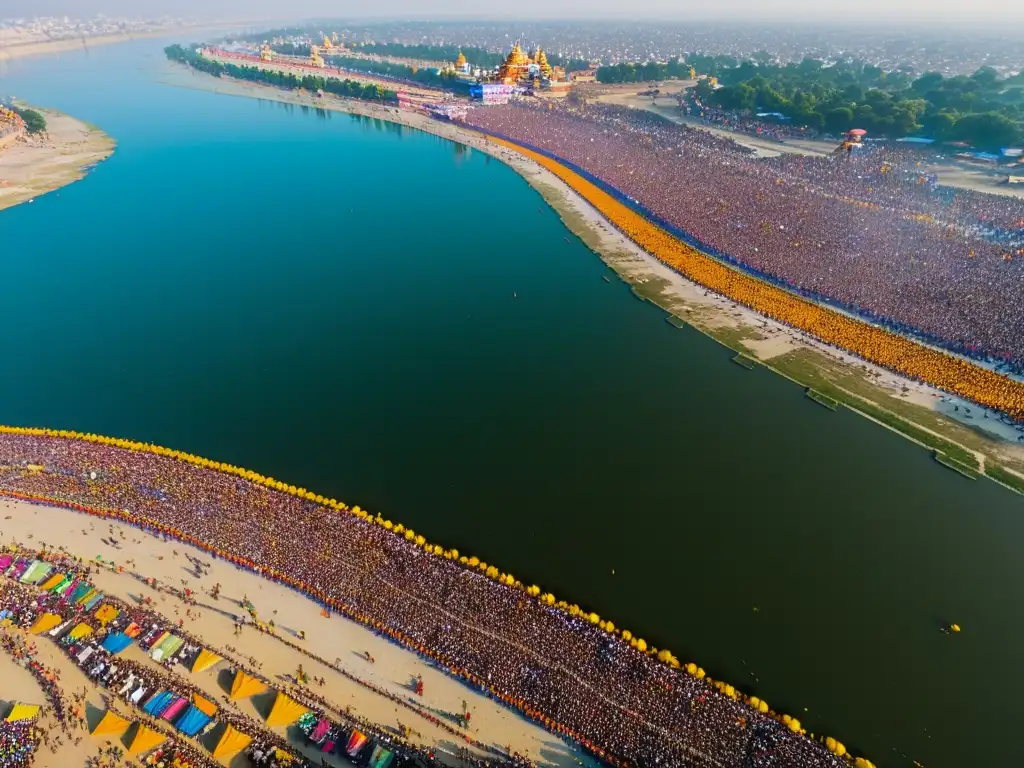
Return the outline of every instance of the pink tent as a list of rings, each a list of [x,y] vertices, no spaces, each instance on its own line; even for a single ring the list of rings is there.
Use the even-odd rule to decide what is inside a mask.
[[[169,722],[173,721],[177,715],[187,708],[189,702],[189,698],[179,698],[170,705],[161,716],[160,718]]]

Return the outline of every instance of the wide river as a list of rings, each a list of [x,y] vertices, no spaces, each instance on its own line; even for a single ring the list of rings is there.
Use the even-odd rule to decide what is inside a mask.
[[[1019,725],[1024,693],[1024,504],[994,483],[969,481],[936,464],[924,450],[848,412],[829,413],[780,377],[731,364],[729,352],[694,331],[673,329],[654,306],[637,301],[563,225],[523,180],[502,164],[438,138],[365,120],[174,87],[158,41],[142,41],[57,57],[11,62],[0,74],[0,92],[69,112],[104,129],[119,142],[116,153],[81,182],[0,214],[0,360],[0,423],[70,428],[150,441],[241,465],[379,512],[596,611],[803,721],[811,731],[831,733],[883,766],[955,766],[1024,765]],[[964,627],[957,637],[938,632],[950,620]]]

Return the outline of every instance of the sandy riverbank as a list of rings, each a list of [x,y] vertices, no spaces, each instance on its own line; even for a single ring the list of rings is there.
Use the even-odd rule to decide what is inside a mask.
[[[441,122],[413,112],[329,96],[322,98],[261,85],[210,77],[174,67],[164,80],[167,84],[250,98],[258,98],[378,118],[441,136],[488,154],[508,165],[534,187],[565,221],[566,225],[606,262],[638,294],[724,344],[745,353],[800,384],[817,387],[823,379],[848,394],[850,403],[866,402],[898,416],[925,431],[956,444],[973,454],[982,468],[991,461],[1024,477],[1024,445],[1015,441],[1019,433],[995,418],[983,418],[983,410],[922,384],[904,378],[828,346],[696,285],[648,254],[611,225],[593,207],[550,172],[521,155],[489,142],[485,136],[455,123]]]
[[[45,109],[35,108],[46,117],[47,129],[45,135],[25,136],[0,148],[0,210],[31,200],[38,196],[65,186],[83,178],[91,167],[109,157],[117,146],[113,139],[100,130],[68,115]]]
[[[99,557],[125,567],[125,574],[102,569],[90,580],[105,593],[129,602],[143,593],[154,598],[156,610],[173,620],[184,619],[185,629],[215,648],[234,647],[236,659],[257,658],[263,675],[274,680],[294,675],[300,663],[309,675],[325,678],[325,686],[312,685],[310,691],[325,698],[339,713],[347,708],[385,727],[410,726],[421,743],[449,753],[466,743],[408,708],[401,707],[269,635],[248,628],[236,637],[229,614],[244,614],[237,601],[248,597],[263,620],[273,619],[282,638],[336,664],[350,674],[412,702],[422,713],[461,713],[464,700],[472,714],[470,735],[496,748],[510,747],[551,768],[593,764],[557,738],[354,622],[337,616],[323,618],[318,605],[288,589],[175,541],[163,541],[131,527],[55,507],[44,507],[4,498],[0,502],[0,543],[37,547],[61,548],[90,562]],[[228,665],[224,662],[197,675],[176,667],[176,671],[218,701],[224,696],[220,672]],[[141,584],[134,574],[197,592],[199,605],[190,609],[174,595],[157,593]],[[2,699],[41,703],[35,681],[26,673],[17,676],[17,688],[5,689]],[[50,660],[61,669],[66,690],[81,686],[73,681],[77,669],[58,651]],[[424,697],[412,695],[407,685],[416,674],[424,679]],[[62,768],[75,763],[61,762],[62,752],[47,763],[48,753],[42,755],[41,768]],[[210,564],[205,576],[197,577],[186,554]],[[239,711],[255,716],[252,701],[238,702]],[[204,593],[220,583],[221,595],[216,601]],[[294,636],[299,629],[307,633],[305,642]],[[372,664],[362,656],[367,650],[375,660]],[[7,671],[0,657],[0,674]]]

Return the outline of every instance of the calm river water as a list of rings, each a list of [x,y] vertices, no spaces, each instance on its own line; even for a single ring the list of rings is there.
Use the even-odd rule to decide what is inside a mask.
[[[82,182],[0,214],[1,422],[98,432],[160,443],[248,467],[382,513],[584,605],[790,713],[886,766],[910,766],[901,752],[929,767],[1024,765],[1018,726],[1024,678],[1023,504],[992,482],[970,482],[936,464],[925,451],[847,412],[827,412],[779,377],[733,365],[728,352],[692,330],[676,330],[619,282],[600,279],[607,271],[512,170],[431,136],[351,118],[168,86],[161,42],[148,41],[8,64],[0,74],[0,91],[80,116],[116,137],[119,150]],[[937,631],[948,620],[965,628],[956,638]]]

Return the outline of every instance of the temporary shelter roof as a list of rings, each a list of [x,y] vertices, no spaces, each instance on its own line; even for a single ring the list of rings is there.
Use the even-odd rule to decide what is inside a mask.
[[[109,709],[104,716],[92,731],[92,736],[113,735],[120,735],[128,728],[131,722]]]
[[[161,733],[144,724],[140,724],[128,750],[129,754],[138,755],[153,749],[159,745],[165,740],[165,736]]]
[[[271,711],[266,720],[266,725],[270,726],[285,725],[291,725],[303,715],[309,711],[309,709],[300,704],[282,692],[278,691],[274,704]]]
[[[251,741],[251,737],[237,730],[230,723],[225,730],[213,751],[212,756],[217,759],[237,753],[249,745]]]
[[[40,709],[39,705],[25,704],[15,704],[5,721],[11,723],[31,719],[37,716]]]
[[[261,693],[267,690],[267,685],[258,679],[247,674],[241,670],[238,670],[233,681],[230,697],[233,700],[245,698]]]
[[[214,665],[222,659],[219,655],[206,649],[202,649],[192,664],[191,671],[195,674],[203,671]]]

